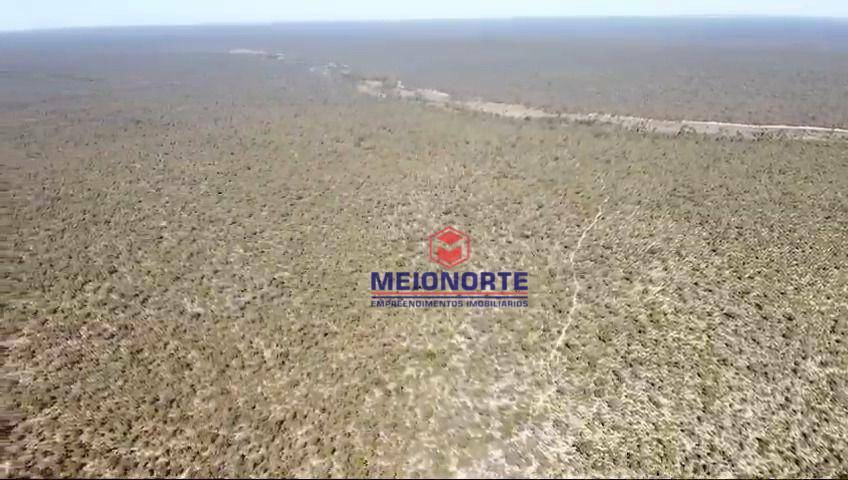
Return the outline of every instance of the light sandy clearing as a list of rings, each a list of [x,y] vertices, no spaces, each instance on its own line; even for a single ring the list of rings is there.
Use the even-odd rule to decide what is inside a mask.
[[[358,89],[361,93],[380,98],[396,98],[421,102],[430,105],[469,111],[475,111],[510,118],[559,119],[575,123],[596,123],[616,125],[632,130],[669,134],[694,133],[732,137],[753,138],[764,136],[775,136],[803,140],[817,140],[848,139],[848,129],[832,128],[816,126],[766,125],[694,120],[667,120],[598,113],[554,113],[524,105],[478,100],[455,100],[447,93],[431,89],[412,89],[404,87],[400,81],[392,88],[380,80],[363,80],[358,85]]]

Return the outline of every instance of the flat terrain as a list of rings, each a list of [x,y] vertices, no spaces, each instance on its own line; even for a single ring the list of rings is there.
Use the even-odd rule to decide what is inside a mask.
[[[313,29],[273,39],[243,36],[241,41],[258,48],[275,48],[314,59],[347,63],[368,75],[387,75],[413,87],[434,88],[462,97],[533,105],[547,110],[574,113],[598,112],[655,118],[848,127],[848,20],[731,18],[727,19],[597,19],[546,20],[534,19],[479,22],[426,22],[383,26],[368,36],[355,26]]]
[[[284,53],[288,60],[319,66],[331,62],[349,65],[354,73],[365,77],[383,76],[401,80],[410,87],[438,89],[462,98],[526,104],[551,111],[574,113],[596,112],[664,119],[708,120],[741,123],[807,125],[848,128],[848,19],[754,18],[646,18],[520,19],[516,20],[285,24],[258,26],[160,27],[44,32],[0,36],[0,76],[23,71],[44,73],[50,81],[41,92],[66,89],[70,92],[81,88],[78,81],[102,78],[104,69],[112,70],[122,65],[130,69],[128,81],[150,79],[151,71],[140,72],[132,58],[157,52],[209,54],[240,48]],[[0,97],[0,104],[19,101],[27,94],[18,90],[12,99]],[[77,82],[55,83],[58,73]],[[193,61],[177,68],[192,70]]]
[[[85,476],[836,476],[848,474],[848,141],[730,140],[698,135],[653,135],[606,126],[505,118],[360,95],[354,78],[324,72],[325,58],[288,54],[286,61],[227,53],[232,48],[276,50],[247,36],[216,41],[191,30],[149,30],[0,37],[0,139],[6,234],[3,309],[6,475]],[[474,240],[473,257],[460,270],[525,270],[530,274],[530,309],[397,310],[368,307],[370,271],[433,269],[426,257],[426,236],[449,224],[467,231]],[[846,125],[844,89],[809,86],[830,104],[825,109],[788,94],[776,121],[806,121],[812,113]],[[709,115],[711,105],[689,96],[692,107],[677,111]],[[787,80],[774,91],[796,91],[798,82]],[[454,75],[474,85],[473,68]],[[750,115],[730,104],[728,118]]]

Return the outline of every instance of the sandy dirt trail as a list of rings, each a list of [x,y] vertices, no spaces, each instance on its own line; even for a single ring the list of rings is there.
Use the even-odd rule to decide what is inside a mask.
[[[672,135],[694,133],[714,136],[753,139],[765,136],[817,141],[848,139],[848,129],[808,125],[772,125],[685,119],[681,120],[658,119],[629,115],[620,115],[597,112],[583,113],[551,112],[543,109],[521,104],[489,101],[481,99],[468,100],[453,98],[449,93],[430,88],[408,88],[399,80],[393,83],[382,80],[365,78],[358,81],[357,89],[360,93],[379,98],[394,98],[449,109],[485,113],[506,118],[531,119],[557,119],[571,123],[615,125],[630,130]],[[335,62],[330,62],[324,65],[310,67],[310,73],[320,71],[325,76],[336,74],[350,78],[352,72],[349,66]],[[229,50],[229,54],[258,56],[280,60],[286,60],[285,53],[270,53],[264,50],[238,48]]]
[[[450,94],[433,89],[407,88],[400,81],[393,87],[380,80],[361,80],[358,85],[358,91],[371,96],[382,98],[398,98],[446,108],[485,113],[508,118],[547,119],[558,119],[573,123],[606,124],[619,126],[631,130],[668,134],[695,133],[728,137],[756,138],[768,135],[804,140],[828,140],[848,138],[848,129],[832,128],[817,126],[765,125],[697,120],[668,120],[600,113],[555,113],[524,105],[480,100],[465,100],[453,99]]]

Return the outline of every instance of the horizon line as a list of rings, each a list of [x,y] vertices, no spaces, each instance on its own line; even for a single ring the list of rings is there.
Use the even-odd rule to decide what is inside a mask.
[[[382,23],[386,24],[399,23],[428,22],[494,21],[529,20],[601,19],[787,19],[848,21],[848,15],[840,16],[811,15],[747,14],[671,14],[667,15],[601,14],[576,14],[572,15],[532,16],[437,17],[383,18],[321,19],[301,19],[233,22],[221,21],[186,23],[160,23],[72,25],[59,27],[42,27],[11,29],[0,29],[0,34],[55,32],[74,30],[111,30],[141,28],[175,28],[208,27],[267,26],[294,24],[323,24]]]

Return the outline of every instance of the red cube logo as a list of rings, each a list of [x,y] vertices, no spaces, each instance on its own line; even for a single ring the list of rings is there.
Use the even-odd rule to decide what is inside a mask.
[[[429,236],[429,259],[441,265],[446,268],[452,268],[468,260],[471,252],[470,237],[466,234],[452,227],[447,227]]]

